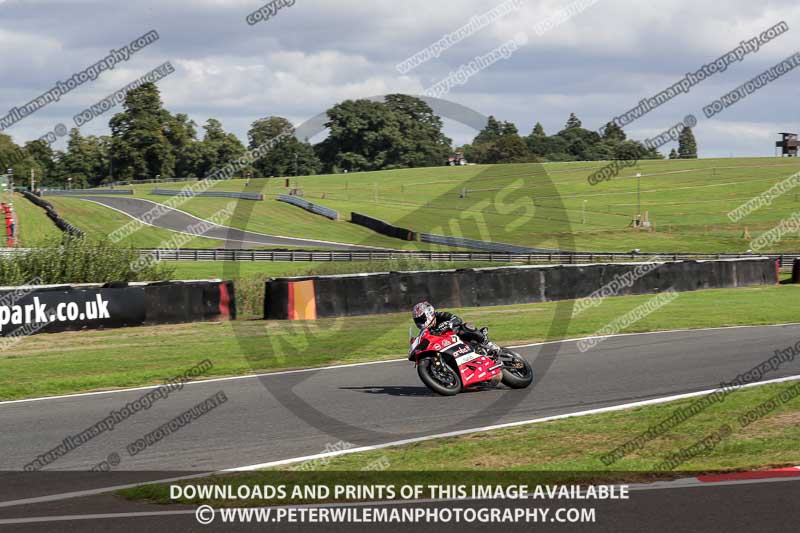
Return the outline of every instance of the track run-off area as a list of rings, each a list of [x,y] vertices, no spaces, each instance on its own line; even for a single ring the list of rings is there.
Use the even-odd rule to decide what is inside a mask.
[[[134,198],[97,196],[75,196],[79,199],[99,204],[128,216],[145,224],[180,233],[188,233],[190,229],[202,227],[205,231],[190,233],[194,236],[200,236],[224,241],[227,248],[244,248],[260,246],[285,246],[332,250],[369,250],[374,248],[359,245],[271,235],[238,229],[213,223],[194,216],[186,212],[147,200]],[[156,207],[160,216],[153,217],[149,214]]]

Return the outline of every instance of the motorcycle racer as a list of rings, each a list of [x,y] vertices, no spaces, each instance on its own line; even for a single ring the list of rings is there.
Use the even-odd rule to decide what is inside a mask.
[[[465,342],[474,343],[483,347],[490,353],[499,353],[501,348],[489,340],[486,334],[486,328],[479,329],[469,323],[464,323],[462,319],[455,314],[444,311],[437,312],[433,306],[427,300],[414,305],[412,312],[412,317],[416,326],[420,329],[427,329],[436,330],[443,327],[451,327],[460,338]]]

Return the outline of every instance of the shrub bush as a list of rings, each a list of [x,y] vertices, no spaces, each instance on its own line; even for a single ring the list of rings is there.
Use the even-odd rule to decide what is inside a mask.
[[[49,241],[41,247],[9,257],[0,259],[0,285],[8,286],[29,284],[36,280],[41,284],[92,283],[149,281],[168,280],[175,270],[165,263],[150,263],[140,269],[136,263],[140,253],[134,248],[117,246],[107,241],[94,241],[84,238],[66,237]]]

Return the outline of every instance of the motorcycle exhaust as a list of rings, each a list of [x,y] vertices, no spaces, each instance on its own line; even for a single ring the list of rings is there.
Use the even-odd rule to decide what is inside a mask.
[[[499,363],[489,368],[488,371],[492,371],[503,367],[504,365],[501,363]]]

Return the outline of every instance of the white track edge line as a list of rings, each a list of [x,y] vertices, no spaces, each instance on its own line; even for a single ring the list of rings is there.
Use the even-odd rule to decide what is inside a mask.
[[[162,230],[190,236],[197,238],[206,238],[206,239],[224,242],[251,244],[262,246],[281,246],[280,244],[275,243],[271,244],[260,242],[241,239],[224,239],[210,236],[203,234],[196,234],[172,229],[146,222],[118,208],[93,200],[85,198],[77,198],[77,199],[93,203],[118,212],[130,218],[147,226]],[[251,233],[268,237],[299,240],[320,243],[325,243],[358,247],[361,245],[352,245],[330,241],[315,241],[298,238],[264,234],[217,224],[199,218],[179,210],[173,209],[195,219],[215,226],[220,229],[241,231],[244,233]],[[365,248],[384,251],[384,249],[362,246]],[[293,246],[300,247],[300,245],[285,244],[284,246]],[[164,205],[160,204],[153,202],[157,205]]]
[[[250,471],[306,461],[370,451],[444,438],[454,437],[500,429],[505,429],[575,417],[618,411],[643,406],[660,404],[709,394],[715,392],[717,388],[666,396],[622,404],[532,419],[454,431],[368,446],[323,453],[304,457],[274,461],[221,470],[221,472],[235,472]],[[781,378],[743,385],[739,388],[745,388],[800,380],[800,374]]]
[[[165,204],[142,198],[133,197],[134,200],[151,203],[182,214],[204,223],[213,225],[219,228],[227,230],[234,230],[261,236],[306,242],[309,243],[332,244],[344,246],[349,246],[371,250],[393,251],[390,249],[333,241],[329,241],[271,234],[266,234],[250,230],[245,230],[211,222],[180,209],[168,206]],[[87,201],[115,210],[127,216],[144,224],[169,231],[191,235],[195,235],[190,233],[167,228],[148,223],[118,208],[113,207],[98,201],[85,198],[77,198]],[[254,241],[231,239],[232,242],[241,242],[257,244],[264,246],[276,246]],[[222,240],[222,239],[200,235],[196,235],[202,237],[217,240]]]
[[[62,500],[94,495],[147,485],[195,479],[220,474],[252,471],[267,468],[295,463],[377,450],[409,444],[485,432],[500,429],[505,429],[564,419],[624,410],[636,407],[659,404],[709,394],[718,389],[711,389],[667,396],[623,404],[532,419],[454,431],[380,444],[286,459],[207,472],[172,478],[105,487],[23,499],[0,502],[0,508]],[[761,382],[744,385],[740,388],[748,388],[765,385],[800,380],[800,374]]]
[[[231,380],[251,379],[297,373],[311,372],[380,364],[406,362],[406,358],[398,358],[376,361],[372,361],[298,369],[280,370],[273,372],[267,372],[189,381],[183,385],[192,385],[210,383]],[[163,384],[70,394],[0,401],[0,405],[71,398],[155,389]],[[800,323],[782,323],[780,324],[750,325],[722,326],[716,327],[683,329],[625,333],[610,335],[603,338],[610,338],[641,335],[664,334],[735,329],[771,327],[800,326]],[[540,342],[509,346],[507,347],[512,349],[539,346],[550,344],[574,342],[585,339],[598,338],[598,335]]]

